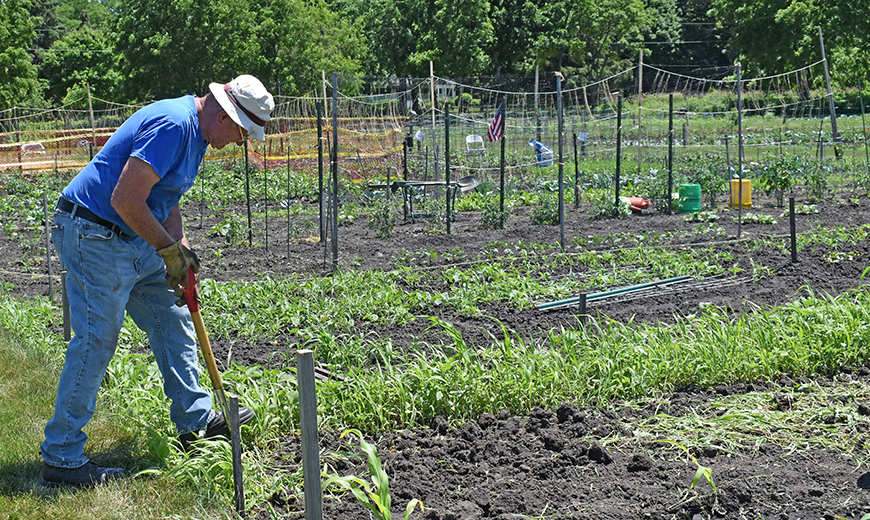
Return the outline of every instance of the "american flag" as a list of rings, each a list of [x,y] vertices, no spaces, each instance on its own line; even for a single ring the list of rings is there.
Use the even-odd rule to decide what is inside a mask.
[[[504,100],[503,99],[488,129],[488,138],[490,142],[497,141],[503,137],[505,132],[505,126],[503,110]]]

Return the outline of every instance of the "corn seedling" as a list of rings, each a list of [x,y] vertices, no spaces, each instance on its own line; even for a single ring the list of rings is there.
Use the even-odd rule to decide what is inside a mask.
[[[715,497],[718,493],[712,474],[712,468],[700,464],[696,458],[689,451],[685,446],[671,440],[663,439],[664,440],[653,441],[653,442],[670,444],[684,451],[685,453],[697,467],[697,470],[693,478],[690,489],[695,489],[696,485],[700,482],[702,478],[709,484]]]
[[[341,438],[350,433],[359,437],[361,450],[367,455],[368,469],[372,480],[372,484],[354,475],[341,476],[333,475],[328,477],[324,484],[324,488],[328,488],[333,485],[344,491],[350,491],[359,502],[371,511],[377,520],[391,520],[392,516],[388,477],[382,466],[381,460],[376,447],[366,442],[359,430],[348,430],[342,434]],[[423,505],[418,499],[412,499],[408,504],[401,519],[408,520],[415,509],[419,506],[421,511],[425,511]]]

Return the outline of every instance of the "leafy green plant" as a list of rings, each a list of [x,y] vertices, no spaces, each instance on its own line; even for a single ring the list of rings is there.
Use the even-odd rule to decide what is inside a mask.
[[[226,241],[227,245],[243,245],[246,237],[247,224],[242,214],[233,214],[213,227],[209,232],[214,235],[223,237]]]
[[[555,225],[559,224],[559,208],[555,197],[550,196],[540,197],[538,205],[535,206],[531,214],[531,223],[535,225]]]
[[[339,211],[337,216],[338,226],[347,226],[352,225],[355,219],[354,215],[350,213],[342,211]]]
[[[727,186],[727,177],[722,173],[725,168],[721,158],[713,154],[707,153],[708,154],[691,155],[681,161],[681,167],[682,173],[689,181],[700,185],[703,192],[709,194],[710,207],[713,208],[716,195],[725,191]]]
[[[719,216],[714,209],[709,211],[701,211],[687,214],[682,217],[684,221],[689,222],[714,222],[718,220]]]
[[[805,215],[816,214],[819,212],[817,207],[815,204],[805,205],[807,204],[795,205],[794,211],[796,215]],[[782,213],[781,217],[784,218],[789,215],[789,211],[787,210]]]
[[[742,215],[742,223],[747,224],[776,224],[777,222],[773,216],[769,215],[752,213],[753,212],[748,212]],[[731,218],[737,223],[738,218],[736,216]]]
[[[853,181],[856,191],[865,194],[870,194],[870,166],[865,162],[862,164],[851,167]]]
[[[590,219],[628,218],[631,214],[630,204],[628,200],[621,198],[618,203],[614,201],[612,192],[605,190],[589,190],[586,195],[588,200],[591,202],[590,215]]]
[[[374,204],[369,223],[369,228],[377,231],[379,237],[386,238],[392,236],[395,224],[399,214],[399,210],[396,202],[391,199],[382,199]]]
[[[829,194],[829,180],[831,173],[831,169],[829,165],[818,163],[815,168],[806,168],[804,175],[804,181],[806,186],[808,198],[815,201],[824,200]]]
[[[805,162],[800,156],[783,155],[782,156],[770,159],[762,165],[759,172],[756,177],[758,189],[769,196],[773,195],[775,199],[777,206],[783,206],[785,195],[794,185],[796,181],[807,170]]]
[[[348,430],[342,434],[341,438],[350,433],[359,437],[360,446],[367,457],[368,469],[372,480],[372,484],[354,475],[341,476],[335,475],[329,476],[324,484],[324,489],[333,486],[346,491],[350,491],[359,502],[370,510],[376,519],[383,520],[391,520],[392,516],[391,509],[391,498],[389,490],[389,479],[382,466],[382,462],[376,447],[366,442],[359,430]],[[423,505],[418,499],[412,499],[408,504],[402,518],[408,520],[415,509],[419,506],[421,511],[425,511]]]
[[[504,229],[505,224],[511,213],[511,209],[509,205],[505,205],[504,210],[499,208],[498,204],[489,204],[483,207],[481,215],[481,229]]]

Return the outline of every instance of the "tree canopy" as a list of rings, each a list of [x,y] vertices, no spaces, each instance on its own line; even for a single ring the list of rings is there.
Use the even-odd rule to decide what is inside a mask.
[[[345,86],[353,88],[362,76],[427,77],[431,61],[437,75],[456,77],[553,70],[563,71],[569,86],[596,80],[635,64],[641,51],[647,63],[706,68],[728,66],[741,59],[746,76],[785,72],[821,60],[818,29],[824,32],[827,55],[835,81],[854,86],[870,68],[870,3],[833,0],[266,0],[260,2],[189,0],[0,0],[0,108],[76,99],[88,83],[97,96],[119,102],[136,102],[189,93],[204,94],[210,81],[224,82],[241,73],[256,74],[274,94],[303,95],[320,86],[321,71],[340,73]]]
[[[762,74],[772,74],[795,69],[822,59],[819,29],[822,29],[827,56],[835,79],[846,84],[855,85],[860,77],[866,78],[870,65],[870,46],[867,39],[870,34],[870,3],[836,0],[711,0],[711,11],[725,28],[729,29],[732,37],[727,44],[739,57],[747,71]]]
[[[28,52],[36,38],[35,29],[39,19],[31,15],[28,9],[31,4],[26,0],[0,0],[0,109],[7,109],[17,105],[39,106],[42,87],[38,78],[38,71],[34,61],[34,56]]]

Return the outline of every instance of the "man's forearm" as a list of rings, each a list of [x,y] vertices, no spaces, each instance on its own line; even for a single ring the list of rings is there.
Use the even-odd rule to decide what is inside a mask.
[[[169,214],[162,226],[174,241],[182,240],[183,245],[188,245],[184,234],[182,221],[179,207],[176,205],[171,209]]]
[[[177,205],[173,208],[165,222],[161,223],[156,218],[146,202],[152,188],[160,179],[149,164],[135,157],[131,157],[125,165],[111,197],[111,205],[128,226],[138,235],[157,249],[161,249],[169,246],[183,237],[180,214]]]
[[[122,209],[117,210],[119,214],[126,224],[140,237],[158,249],[169,246],[177,240],[169,230],[163,225],[161,225],[147,206],[139,207],[132,205],[124,205]]]

